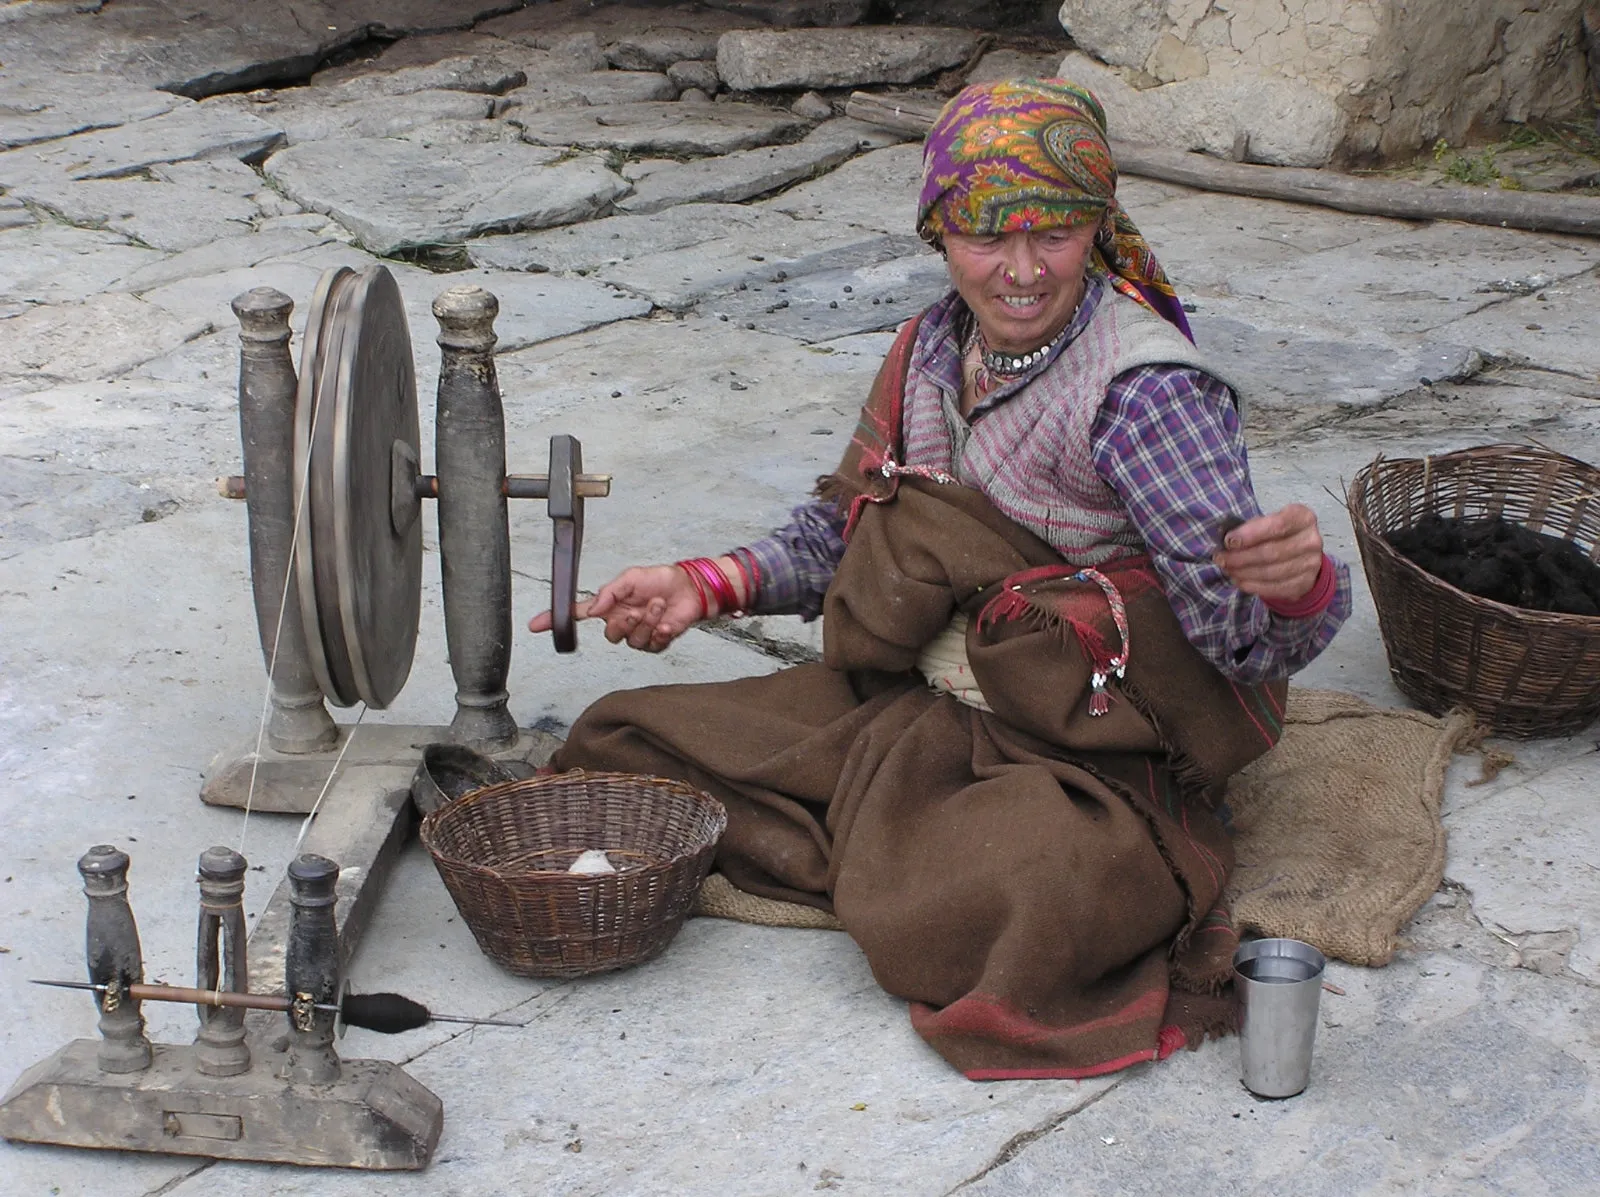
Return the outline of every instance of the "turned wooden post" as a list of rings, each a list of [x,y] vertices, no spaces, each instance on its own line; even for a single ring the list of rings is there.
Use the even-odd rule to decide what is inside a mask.
[[[197,938],[197,989],[248,992],[248,970],[243,896],[247,863],[239,853],[224,847],[211,847],[200,855],[198,870],[200,908]],[[237,1075],[250,1070],[251,1053],[245,1037],[245,1009],[197,1006],[200,1027],[196,1036],[196,1068],[203,1074],[220,1077]]]
[[[433,311],[440,326],[441,363],[436,408],[436,464],[440,553],[448,653],[457,688],[457,711],[450,729],[454,741],[489,750],[510,745],[518,739],[518,726],[508,710],[507,682],[512,644],[510,545],[507,509],[504,417],[493,357],[498,302],[493,295],[479,287],[452,287],[434,300]]]
[[[271,682],[271,708],[266,732],[270,746],[283,753],[310,753],[335,744],[338,730],[327,710],[309,660],[299,603],[284,600],[293,549],[296,500],[294,473],[294,419],[297,383],[289,345],[292,301],[280,291],[263,287],[239,295],[231,305],[240,322],[239,406],[253,591],[260,639]]]
[[[131,1073],[146,1070],[152,1061],[152,1047],[145,1034],[140,1002],[127,997],[128,986],[143,982],[142,954],[136,923],[127,896],[128,855],[109,845],[96,845],[77,862],[89,903],[86,937],[89,980],[107,988],[97,994],[101,1043],[98,1054],[98,1068],[107,1073]]]

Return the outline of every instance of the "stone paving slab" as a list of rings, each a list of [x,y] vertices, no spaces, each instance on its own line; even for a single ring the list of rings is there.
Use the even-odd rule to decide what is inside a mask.
[[[667,75],[658,72],[599,70],[585,73],[542,75],[507,93],[505,99],[510,108],[509,120],[520,128],[560,127],[567,110],[653,102],[669,102],[677,99],[679,89]],[[561,144],[555,140],[538,144]]]
[[[158,306],[126,294],[96,295],[78,304],[32,308],[4,322],[6,336],[0,343],[0,379],[48,382],[52,380],[84,380],[113,377],[210,330],[208,320],[178,317]]]
[[[628,184],[592,155],[563,159],[551,150],[513,143],[432,147],[390,139],[355,139],[317,142],[288,148],[274,155],[264,166],[267,177],[295,202],[334,217],[374,253],[387,254],[403,248],[455,243],[487,231],[546,227],[592,216],[628,189]]]
[[[1374,404],[1421,383],[1423,379],[1437,380],[1461,376],[1476,368],[1473,348],[1444,338],[1421,340],[1387,337],[1382,327],[1371,327],[1358,336],[1344,336],[1313,321],[1297,306],[1270,301],[1206,298],[1193,301],[1190,319],[1199,347],[1213,356],[1219,370],[1240,385],[1249,400],[1267,403]]]
[[[1509,297],[1439,329],[1439,335],[1471,344],[1484,353],[1528,360],[1546,369],[1564,371],[1593,383],[1600,383],[1600,352],[1596,343],[1594,314],[1600,298],[1600,268],[1575,277],[1551,282],[1530,295]]]
[[[951,285],[943,260],[910,238],[889,238],[900,255],[862,265],[809,271],[800,267],[788,280],[723,295],[708,303],[708,310],[735,322],[809,343],[896,327],[945,294]]]
[[[206,100],[204,107],[228,109],[262,119],[281,130],[288,145],[324,140],[395,137],[421,126],[443,121],[485,121],[497,112],[497,97],[456,90],[420,90],[397,95],[359,94],[341,96],[336,104],[302,88]]]
[[[166,259],[161,251],[130,245],[125,237],[109,231],[82,229],[53,221],[0,231],[0,302],[30,304],[77,303],[102,292],[133,271]]]
[[[978,34],[958,29],[890,27],[857,27],[848,29],[746,30],[725,33],[718,42],[717,67],[720,77],[735,91],[814,88],[839,88],[878,84],[908,84],[965,61],[978,43]]]
[[[76,225],[107,228],[155,249],[179,251],[202,247],[214,241],[250,233],[264,212],[257,196],[266,186],[251,169],[232,159],[209,159],[154,166],[145,178],[73,181],[63,179],[35,182],[18,189],[30,201]],[[265,196],[276,210],[277,196]]]
[[[157,116],[189,103],[185,98],[157,90],[119,86],[101,79],[93,90],[83,87],[82,80],[45,76],[18,75],[10,70],[0,78],[0,151]]]
[[[401,95],[428,90],[449,90],[498,95],[527,82],[527,68],[546,69],[550,64],[537,59],[550,58],[509,43],[473,34],[453,34],[402,39],[380,56],[319,71],[309,82],[317,96],[331,103],[362,95]]]
[[[633,33],[625,33],[606,46],[605,53],[611,65],[619,70],[640,71],[647,70],[664,71],[674,63],[696,60],[713,60],[716,56],[718,35],[712,32],[668,24],[650,26]]]
[[[618,202],[618,208],[631,213],[649,213],[686,203],[703,202],[731,203],[765,194],[829,170],[855,155],[861,142],[855,133],[834,128],[835,122],[826,121],[797,143],[737,151],[714,158],[664,164],[636,182],[633,194]]]
[[[34,4],[15,6],[6,23],[9,60],[27,64],[29,73],[97,76],[169,91],[195,98],[287,78],[306,77],[324,56],[365,36],[365,20],[342,15],[340,0],[329,3],[307,0],[266,3],[255,0],[121,0],[113,4]]]
[[[114,289],[143,293],[171,283],[253,266],[306,250],[331,240],[326,234],[298,228],[286,228],[280,230],[223,238],[185,252],[174,254],[146,264],[124,275],[111,285]]]
[[[133,174],[160,164],[222,156],[248,161],[259,159],[282,140],[282,132],[259,118],[217,107],[197,104],[184,106],[162,114],[114,128],[93,131],[0,153],[0,185],[13,189],[39,179],[110,179]]]
[[[53,461],[37,461],[0,454],[0,560],[14,557],[31,548],[92,535],[100,530],[159,520],[176,507],[175,500],[157,490],[125,481],[98,469],[91,469]]]
[[[890,237],[870,230],[808,222],[791,222],[787,227],[770,224],[761,227],[731,228],[721,240],[639,257],[597,270],[595,276],[647,296],[660,307],[680,312],[711,296],[781,280],[777,274],[795,276],[827,269],[848,268],[896,257],[907,252],[906,239]]]
[[[1600,982],[1600,828],[1589,817],[1593,810],[1594,767],[1591,760],[1580,759],[1540,774],[1455,814],[1446,821],[1453,841],[1448,875],[1472,892],[1475,912],[1482,921],[1519,940],[1538,935],[1559,943],[1565,966],[1590,982]]]
[[[792,188],[764,202],[763,206],[801,218],[857,225],[899,235],[914,234],[921,181],[921,143],[916,143],[875,150],[851,160],[825,176]]]
[[[468,243],[467,251],[475,265],[527,271],[586,272],[601,266],[715,240],[734,228],[792,230],[792,221],[767,219],[761,209],[737,205],[690,203],[648,215],[620,215],[544,231],[477,238]]]
[[[785,112],[750,104],[734,102],[714,105],[682,105],[666,103],[627,103],[520,115],[514,112],[509,119],[521,126],[524,138],[534,144],[619,150],[631,154],[690,156],[727,153],[777,142],[806,130],[808,123]]]
[[[1305,255],[1290,263],[1242,269],[1228,279],[1233,295],[1267,299],[1300,312],[1307,323],[1349,334],[1377,327],[1390,334],[1423,334],[1502,301],[1516,289],[1580,275],[1596,265],[1593,240],[1532,235],[1503,230],[1439,222],[1417,229],[1408,229]]]
[[[491,291],[500,302],[500,313],[495,325],[498,338],[496,352],[502,354],[620,320],[645,315],[651,310],[652,303],[596,281],[493,270],[473,270],[440,275],[411,275],[402,289],[416,355],[437,358],[434,342],[439,330],[431,309],[433,299],[447,287],[477,285]]]

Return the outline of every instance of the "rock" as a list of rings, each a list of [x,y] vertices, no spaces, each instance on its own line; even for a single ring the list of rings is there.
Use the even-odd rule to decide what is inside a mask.
[[[945,294],[951,287],[945,262],[910,238],[885,238],[879,242],[880,252],[859,265],[839,265],[823,260],[812,270],[803,262],[782,282],[726,293],[706,305],[706,311],[742,324],[809,343],[896,327]]]
[[[437,325],[431,310],[432,299],[446,285],[480,285],[499,299],[500,313],[495,324],[497,339],[495,353],[504,354],[605,324],[648,314],[652,306],[650,301],[593,280],[491,270],[472,270],[439,277],[426,287],[409,286],[403,289],[410,327],[417,342],[436,335]]]
[[[176,509],[176,501],[164,492],[105,472],[55,461],[38,461],[0,455],[0,559],[11,558],[31,548],[42,547],[92,535],[103,530],[128,527],[160,519]]]
[[[677,95],[677,88],[665,75],[652,72],[602,71],[583,74],[535,76],[531,82],[506,94],[505,98],[516,114],[530,114],[590,106],[605,106],[673,100]]]
[[[425,146],[438,145],[481,145],[515,143],[521,140],[519,130],[505,121],[476,119],[472,120],[441,120],[421,125],[395,135],[404,140]]]
[[[252,115],[213,106],[190,104],[153,117],[115,128],[90,132],[0,153],[0,186],[15,187],[31,179],[91,179],[124,177],[163,163],[219,156],[255,162],[283,140],[282,131]]]
[[[708,96],[715,94],[719,90],[721,82],[713,62],[694,60],[676,61],[666,67],[666,73],[669,79],[681,89],[697,88]]]
[[[0,232],[0,305],[75,304],[106,291],[132,272],[168,257],[160,251],[129,245],[124,237],[107,231],[77,228],[53,220]]]
[[[470,28],[480,21],[506,11],[507,0],[329,0],[344,20],[353,20],[365,27],[369,35],[391,38],[398,38]]]
[[[662,166],[636,182],[634,194],[617,203],[620,210],[632,213],[648,213],[679,204],[694,202],[734,202],[758,196],[830,169],[854,155],[860,147],[857,122],[825,122],[799,143],[737,151],[721,156]]]
[[[72,181],[64,179],[36,182],[21,189],[28,199],[56,213],[73,224],[109,228],[157,249],[185,250],[214,240],[252,232],[253,222],[262,214],[253,196],[264,188],[261,179],[241,163],[230,160],[166,164],[152,169],[150,178]]]
[[[258,115],[283,131],[288,145],[324,140],[402,136],[413,129],[443,121],[486,121],[495,109],[494,97],[454,91],[426,91],[396,95],[362,94],[339,90],[326,95],[311,89],[293,89],[280,92],[260,92],[238,97],[219,97],[205,103],[226,106]]]
[[[78,6],[63,4],[8,5],[6,68],[25,62],[30,72],[59,74],[86,73],[85,83],[112,81],[119,86],[147,86],[193,98],[308,77],[326,56],[367,36],[369,26],[320,3],[260,3],[255,0],[125,0],[91,13],[73,11]]]
[[[539,228],[594,216],[629,188],[597,158],[582,154],[557,163],[560,154],[518,143],[429,147],[398,140],[361,139],[310,143],[280,151],[265,163],[265,174],[286,194],[306,208],[328,213],[355,234],[358,242],[375,254],[387,255],[404,248],[455,243],[487,231]]]
[[[890,233],[912,235],[915,231],[917,201],[921,186],[922,156],[920,143],[875,150],[848,161],[824,177],[800,185],[766,202],[761,206],[803,219],[861,226]]]
[[[1317,167],[1328,163],[1349,128],[1349,119],[1334,98],[1287,80],[1251,75],[1210,76],[1141,89],[1132,86],[1115,71],[1075,52],[1063,60],[1059,74],[1089,88],[1103,104],[1111,137],[1232,157],[1237,144],[1246,145],[1246,160],[1274,165]]]
[[[410,65],[390,65],[387,55],[365,65],[368,69],[360,73],[330,78],[320,75],[313,79],[311,94],[325,102],[343,103],[350,97],[389,95],[397,96],[436,90],[498,95],[527,83],[527,75],[518,59],[527,57],[526,53],[514,54],[516,47],[502,42],[503,52],[452,56],[435,62]]]
[[[793,230],[793,222],[785,217],[775,217],[761,209],[728,204],[686,204],[649,215],[618,215],[557,229],[475,239],[466,246],[474,265],[514,270],[583,273],[605,266],[713,241],[736,229],[782,236]]]
[[[965,30],[932,28],[879,28],[737,31],[724,34],[718,43],[717,64],[719,75],[735,91],[773,89],[846,87],[880,83],[909,83],[965,61],[977,43],[977,35]]]
[[[257,266],[262,263],[305,251],[331,240],[325,231],[290,226],[224,237],[130,270],[107,289],[142,294],[176,282]],[[327,224],[327,218],[319,214],[301,214],[300,219],[312,218]]]
[[[1160,144],[1181,145],[1196,140],[1196,127],[1236,126],[1256,161],[1319,166],[1331,160],[1407,157],[1442,138],[1455,144],[1484,127],[1576,112],[1583,104],[1585,70],[1582,55],[1573,52],[1583,0],[1558,0],[1508,9],[1497,21],[1455,0],[1375,0],[1335,5],[1243,0],[1223,6],[1148,0],[1113,5],[1091,0],[1066,0],[1059,15],[1079,49],[1121,71],[1125,85],[1152,93],[1180,89],[1157,102],[1167,111],[1207,109]],[[1159,132],[1160,120],[1152,115],[1148,125]]]
[[[22,377],[36,384],[49,380],[79,381],[116,376],[212,329],[211,321],[198,317],[180,318],[127,294],[102,294],[80,303],[37,307],[0,323],[6,334],[0,341],[0,377]]]
[[[727,10],[765,25],[794,28],[855,26],[868,19],[874,7],[870,0],[704,0],[708,7]]]
[[[967,77],[967,83],[1053,77],[1057,75],[1061,61],[1059,53],[1033,53],[1012,49],[997,49],[984,54]]]
[[[89,81],[80,76],[34,78],[9,72],[0,75],[0,151],[146,119],[192,102],[162,91],[122,87],[104,80]]]
[[[544,49],[577,34],[595,35],[605,45],[637,35],[642,26],[669,24],[674,28],[718,34],[731,28],[748,27],[758,22],[695,5],[675,6],[663,13],[664,5],[648,4],[654,11],[648,14],[640,11],[647,5],[596,3],[591,0],[545,0],[475,25],[477,32]]]
[[[363,57],[321,69],[309,80],[313,86],[331,86],[386,72],[397,73],[407,68],[428,67],[453,59],[478,58],[519,66],[528,53],[527,48],[512,42],[474,32],[450,32],[406,37],[390,44],[374,57]]]
[[[0,231],[24,227],[37,223],[37,219],[20,200],[10,197],[0,197]]]
[[[698,88],[687,88],[679,96],[679,102],[683,103],[704,104],[713,103],[713,97],[706,92]]]
[[[437,90],[392,95],[355,93],[344,89],[301,89],[274,92],[261,92],[239,97],[222,97],[204,102],[206,107],[221,106],[256,115],[282,130],[290,145],[333,139],[394,137],[440,121],[485,122],[494,113],[496,98],[463,91]]]
[[[725,153],[780,141],[804,128],[804,123],[789,114],[750,104],[728,103],[711,108],[657,103],[634,103],[525,115],[513,113],[510,119],[522,127],[524,139],[534,144],[621,150],[628,153],[693,156]]]
[[[659,307],[682,311],[711,296],[737,290],[742,283],[747,289],[768,288],[780,271],[793,276],[833,268],[850,268],[911,253],[916,245],[905,238],[893,238],[861,229],[794,221],[769,212],[757,223],[726,228],[722,235],[699,244],[633,258],[596,270],[593,276],[650,297]],[[774,293],[766,302],[770,304],[782,297]]]
[[[1064,0],[1059,11],[1060,23],[1080,50],[1106,63],[1143,69],[1161,38],[1166,21],[1168,5],[1165,0],[1123,0],[1115,4],[1100,3],[1095,0]]]
[[[543,47],[555,60],[568,63],[573,70],[579,72],[594,72],[608,69],[609,61],[596,33],[592,31],[570,33],[554,37]]]
[[[832,104],[815,91],[807,91],[790,106],[790,111],[802,118],[816,120],[826,120],[834,115],[834,109]]]
[[[625,35],[606,47],[606,57],[613,67],[624,70],[647,70],[662,71],[678,61],[714,59],[717,51],[717,34],[708,32],[670,26],[647,28],[636,34]]]

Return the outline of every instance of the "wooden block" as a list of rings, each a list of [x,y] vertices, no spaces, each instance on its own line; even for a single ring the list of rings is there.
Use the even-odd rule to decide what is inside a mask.
[[[385,1170],[416,1170],[427,1166],[441,1133],[443,1109],[439,1098],[393,1063],[374,1060],[343,1060],[339,1079],[324,1085],[297,1085],[276,1077],[269,1057],[242,1075],[224,1078],[204,1076],[195,1070],[193,1047],[155,1045],[152,1067],[138,1073],[103,1073],[97,1066],[98,1041],[80,1038],[25,1072],[0,1104],[0,1137],[74,1147],[159,1152],[234,1160]]]

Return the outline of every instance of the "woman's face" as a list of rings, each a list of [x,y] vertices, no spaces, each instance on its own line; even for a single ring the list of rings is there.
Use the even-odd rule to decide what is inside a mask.
[[[1051,341],[1071,320],[1085,289],[1085,272],[1099,224],[1090,224],[1071,229],[1030,230],[991,235],[948,234],[943,238],[953,285],[975,315],[989,348],[1005,352],[1026,353]]]

